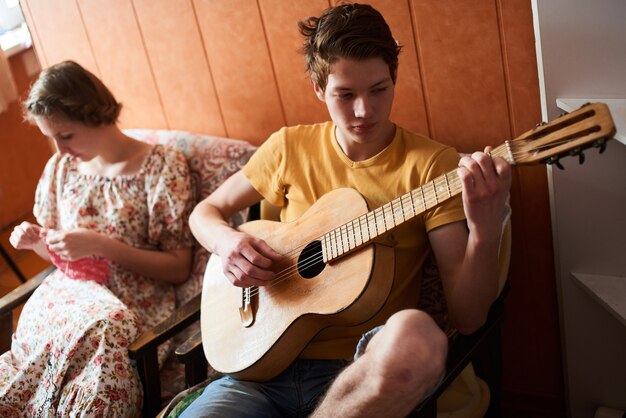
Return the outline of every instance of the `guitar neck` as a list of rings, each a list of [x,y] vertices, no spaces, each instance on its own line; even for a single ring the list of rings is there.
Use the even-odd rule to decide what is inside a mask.
[[[324,262],[328,263],[364,246],[369,244],[386,233],[432,208],[433,208],[462,192],[461,182],[455,170],[453,170],[369,212],[325,234],[320,238]],[[491,156],[500,156],[504,158],[511,164],[515,163],[508,141],[493,150]]]

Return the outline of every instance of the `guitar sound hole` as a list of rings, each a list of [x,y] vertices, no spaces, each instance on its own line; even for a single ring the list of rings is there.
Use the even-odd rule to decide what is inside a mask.
[[[316,276],[324,269],[325,265],[322,254],[322,245],[320,241],[313,241],[307,245],[299,256],[297,266],[298,266],[298,270],[301,276],[308,279]]]

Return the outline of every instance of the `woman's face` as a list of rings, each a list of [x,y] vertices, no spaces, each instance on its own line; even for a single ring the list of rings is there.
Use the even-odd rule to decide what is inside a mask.
[[[41,117],[37,116],[34,119],[42,134],[54,141],[57,151],[62,154],[69,154],[83,161],[88,161],[98,155],[97,149],[94,138],[94,130],[99,129],[96,127],[91,127],[79,122],[75,122],[61,117]]]

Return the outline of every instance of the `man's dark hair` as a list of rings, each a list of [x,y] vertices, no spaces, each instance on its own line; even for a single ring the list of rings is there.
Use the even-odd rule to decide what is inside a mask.
[[[332,63],[341,58],[359,60],[380,57],[388,64],[391,78],[395,84],[397,73],[398,57],[401,47],[392,36],[390,29],[384,18],[379,12],[369,5],[353,3],[343,3],[324,11],[320,17],[310,17],[298,23],[299,31],[305,38],[303,50],[307,71],[312,81],[323,90],[325,90]]]

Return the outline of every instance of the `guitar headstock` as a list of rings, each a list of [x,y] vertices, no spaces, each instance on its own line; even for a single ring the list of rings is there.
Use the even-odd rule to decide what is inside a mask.
[[[591,103],[583,106],[579,109],[544,124],[538,126],[515,139],[506,143],[509,154],[509,159],[511,164],[555,163],[560,166],[558,161],[561,157],[578,155],[582,163],[584,157],[582,150],[592,147],[599,147],[602,153],[607,141],[615,135],[615,127],[609,109],[605,103]]]

